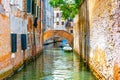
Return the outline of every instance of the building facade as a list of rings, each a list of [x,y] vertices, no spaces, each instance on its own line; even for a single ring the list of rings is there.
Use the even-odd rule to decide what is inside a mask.
[[[66,19],[65,21],[62,17],[62,10],[61,12],[59,8],[55,8],[54,11],[54,30],[66,30],[65,25],[66,23]]]
[[[74,28],[74,47],[75,51],[79,53],[84,60],[88,63],[91,69],[96,76],[99,80],[120,80],[120,42],[120,1],[118,0],[97,0],[84,0],[82,4],[79,7],[79,14],[76,19],[76,25]]]
[[[45,32],[47,30],[52,30],[54,27],[54,22],[53,24],[54,20],[54,8],[50,6],[49,1],[50,0],[44,0],[44,28]]]
[[[66,21],[66,26],[65,24],[66,29],[69,33],[73,34],[74,21],[74,19],[69,19],[67,20]]]
[[[28,60],[37,55],[37,53],[42,51],[43,30],[43,26],[44,26],[42,21],[40,20],[43,20],[43,17],[40,16],[43,16],[44,4],[43,0],[41,0],[41,2],[38,0],[0,0],[0,79],[2,79],[4,78],[15,71],[21,66],[22,66],[24,62]]]

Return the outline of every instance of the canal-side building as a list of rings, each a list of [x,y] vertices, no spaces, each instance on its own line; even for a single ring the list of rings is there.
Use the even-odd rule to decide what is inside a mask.
[[[74,19],[67,19],[66,22],[66,26],[65,24],[66,29],[69,33],[73,34],[74,21]]]
[[[44,31],[49,30],[55,29],[54,28],[54,8],[50,6],[49,1],[50,0],[44,0]]]
[[[79,53],[82,57],[89,65],[93,72],[98,78],[100,80],[120,80],[120,42],[120,0],[84,0],[80,6],[79,9],[79,14],[76,19],[76,25],[74,28],[74,47],[75,51]]]
[[[66,20],[62,18],[62,11],[58,8],[54,8],[54,30],[66,30],[65,26],[66,22]]]
[[[41,50],[42,44],[42,35],[39,34],[43,34],[42,31],[43,26],[43,22],[40,21],[43,19],[43,18],[38,15],[43,15],[43,10],[44,6],[43,1],[40,2],[36,0],[0,0],[0,80],[4,78],[15,71],[16,70],[26,61],[32,57],[37,55],[38,52],[43,51]],[[41,14],[39,14],[39,9],[41,9]]]
[[[62,18],[62,11],[58,8],[54,8],[54,30],[65,30],[66,32],[66,26],[65,28],[66,20]],[[61,41],[63,39],[59,36],[55,36],[54,39],[54,41]]]

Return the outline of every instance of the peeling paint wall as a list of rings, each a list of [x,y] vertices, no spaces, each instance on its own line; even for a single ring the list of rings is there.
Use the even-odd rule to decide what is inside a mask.
[[[80,53],[79,53],[82,57],[84,59],[88,62],[91,68],[96,75],[100,80],[119,80],[120,78],[120,41],[120,1],[118,0],[87,0],[89,1],[84,1],[80,7],[79,8],[79,25],[78,25],[80,32],[80,48],[78,47],[80,51]],[[76,46],[79,44],[75,43],[75,47]],[[75,39],[75,42],[79,41]],[[85,12],[85,7],[87,8]],[[75,49],[77,49],[76,47]]]
[[[85,0],[81,6],[80,6],[78,15],[76,20],[76,24],[75,22],[76,26],[74,26],[74,50],[80,54],[82,58],[86,61],[88,61],[88,58],[86,58],[90,55],[88,54],[89,50],[88,47],[90,47],[89,41],[90,43],[89,38],[89,33],[90,35],[89,31],[89,27],[87,19],[88,21],[89,17],[88,19],[87,7],[86,9],[87,5]]]
[[[74,38],[74,50],[78,53],[79,53],[80,56],[80,35],[79,22],[79,17],[80,16],[76,15],[75,20],[76,22],[74,28],[73,26],[74,33],[73,31],[74,36],[73,34]]]
[[[9,22],[9,18],[5,15],[4,14],[0,14],[0,74],[1,74],[5,71],[7,71],[11,69],[12,68],[12,64],[10,63],[12,63],[10,53],[11,53],[10,38],[10,31]]]
[[[0,80],[4,78],[9,75],[16,70],[26,61],[30,59],[34,56],[35,57],[38,53],[42,51],[41,44],[42,46],[42,42],[40,45],[40,40],[42,35],[39,33],[43,30],[41,30],[41,25],[37,25],[39,26],[37,28],[34,28],[33,23],[34,23],[34,18],[35,16],[30,13],[30,14],[26,12],[26,6],[27,0],[0,0]],[[11,34],[13,34],[13,33],[17,35],[17,51],[13,53],[12,54],[11,47]],[[26,50],[22,50],[21,39],[21,34],[25,34],[27,39],[27,48]],[[35,33],[35,37],[36,47],[35,49],[33,45],[34,43],[34,35]],[[15,54],[14,58],[12,58],[13,54]],[[35,29],[35,31],[34,33],[33,31],[33,29]],[[38,28],[39,27],[39,30]]]
[[[90,28],[90,42],[91,46],[90,55],[90,64],[94,64],[94,66],[96,69],[100,69],[98,71],[107,79],[112,79],[114,74],[114,72],[119,72],[119,70],[117,70],[117,71],[113,69],[116,64],[120,65],[120,58],[117,56],[120,56],[120,31],[119,33],[120,27],[119,28],[120,19],[119,21],[120,15],[120,1],[114,0],[103,0],[105,1],[99,0],[101,1],[96,1],[94,7],[92,8],[93,12],[89,11],[93,14],[91,16],[90,14],[91,19]],[[115,80],[119,80],[118,78],[114,77]]]
[[[10,19],[10,21],[11,33],[22,34],[27,34],[27,25],[28,23],[26,22],[28,21],[21,18],[17,18],[19,17],[13,16],[11,14]]]

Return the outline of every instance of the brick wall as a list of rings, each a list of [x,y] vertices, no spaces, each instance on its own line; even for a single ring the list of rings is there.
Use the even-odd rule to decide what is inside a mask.
[[[83,59],[87,60],[94,73],[96,73],[99,79],[104,80],[104,79],[111,80],[114,78],[115,80],[119,80],[120,78],[120,57],[119,59],[120,53],[120,16],[120,1],[118,0],[89,0],[86,2],[85,0],[82,4],[79,9],[79,25],[78,25],[80,28],[80,38],[78,39],[82,40],[80,42],[80,53],[78,54],[81,54]],[[79,40],[75,40],[76,43]],[[87,9],[84,8],[87,7]],[[74,45],[77,46],[77,44]],[[77,49],[76,47],[75,49]]]
[[[90,13],[92,13],[90,20],[91,18],[90,32],[91,36],[90,40],[91,48],[90,54],[93,55],[90,57],[91,61],[90,64],[94,64],[94,67],[107,79],[112,79],[115,71],[115,73],[117,72],[118,74],[118,71],[114,70],[113,68],[116,63],[118,64],[117,67],[118,67],[120,60],[117,56],[119,56],[120,54],[120,43],[119,38],[120,40],[120,36],[119,29],[120,31],[119,25],[120,21],[119,19],[120,5],[119,7],[120,3],[116,0],[112,0],[114,1],[108,0],[103,0],[105,1],[99,0],[101,1],[96,1],[94,7],[92,9],[93,12]],[[120,79],[116,79],[114,80],[118,80]]]

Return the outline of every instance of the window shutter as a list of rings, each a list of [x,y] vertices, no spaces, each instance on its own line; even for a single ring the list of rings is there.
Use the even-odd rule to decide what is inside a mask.
[[[13,53],[17,52],[17,34],[11,34],[11,52]]]
[[[36,2],[34,2],[34,15],[36,16],[37,7],[36,6]]]
[[[21,46],[22,50],[26,50],[27,48],[27,39],[26,34],[21,34]]]
[[[34,14],[34,0],[32,0],[32,14]]]
[[[27,0],[27,13],[30,13],[31,11],[31,0]]]
[[[32,14],[35,16],[37,16],[37,13],[36,15],[37,11],[37,5],[36,0],[32,0]]]

